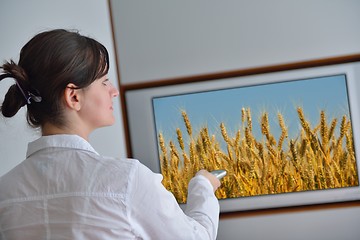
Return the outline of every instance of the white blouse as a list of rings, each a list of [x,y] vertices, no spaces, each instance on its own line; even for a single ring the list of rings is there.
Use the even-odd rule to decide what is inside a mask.
[[[33,142],[29,143],[26,159],[12,170],[0,178],[0,239],[146,239],[165,240],[216,239],[219,217],[219,203],[213,192],[212,184],[203,176],[196,176],[189,182],[188,199],[185,211],[180,208],[173,195],[162,186],[162,175],[154,173],[136,159],[122,159],[100,156],[87,141],[77,135],[55,135],[42,137]]]

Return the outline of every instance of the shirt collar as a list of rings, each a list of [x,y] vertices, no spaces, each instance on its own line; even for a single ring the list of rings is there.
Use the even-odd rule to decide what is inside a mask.
[[[43,136],[36,140],[28,144],[28,148],[26,156],[28,157],[36,152],[46,148],[55,147],[69,148],[83,150],[92,152],[98,155],[99,155],[87,141],[81,137],[77,135],[58,134],[56,135]]]

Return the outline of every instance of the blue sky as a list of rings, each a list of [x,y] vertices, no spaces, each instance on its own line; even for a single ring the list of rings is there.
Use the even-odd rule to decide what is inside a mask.
[[[153,98],[153,105],[157,132],[162,132],[167,143],[170,139],[176,140],[176,129],[178,126],[186,137],[186,129],[181,114],[181,110],[185,110],[188,115],[195,134],[202,127],[206,126],[210,134],[215,134],[218,141],[222,140],[219,128],[220,122],[224,123],[230,136],[240,128],[241,122],[241,108],[250,108],[252,113],[253,131],[257,138],[261,138],[259,120],[262,112],[269,112],[270,131],[277,139],[280,133],[277,117],[278,111],[284,116],[285,122],[289,130],[289,137],[295,138],[300,126],[296,109],[299,106],[303,108],[306,119],[310,121],[313,127],[319,122],[319,118],[320,110],[325,110],[326,115],[329,123],[332,118],[337,117],[339,122],[344,114],[349,115],[348,101],[345,75],[338,75],[332,76],[277,83],[218,90],[214,91],[190,93],[181,95]]]

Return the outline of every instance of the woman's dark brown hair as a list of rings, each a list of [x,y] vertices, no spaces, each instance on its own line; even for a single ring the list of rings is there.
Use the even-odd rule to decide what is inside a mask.
[[[57,29],[40,33],[33,37],[21,50],[18,65],[13,61],[6,62],[0,67],[4,70],[0,76],[0,80],[9,77],[15,79],[15,84],[10,87],[5,96],[1,109],[3,116],[8,117],[14,116],[22,106],[27,105],[27,120],[30,125],[37,128],[47,122],[60,126],[64,125],[62,97],[65,89],[69,83],[73,83],[80,89],[85,88],[90,85],[93,81],[107,74],[109,67],[109,60],[108,53],[105,47],[94,39],[80,35],[78,32],[61,29]]]

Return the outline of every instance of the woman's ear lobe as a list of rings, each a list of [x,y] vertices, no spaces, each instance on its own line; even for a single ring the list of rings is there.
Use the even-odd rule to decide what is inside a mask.
[[[64,93],[64,97],[67,108],[68,107],[76,111],[79,111],[81,108],[81,97],[80,90],[82,89],[77,89],[77,87],[75,84],[71,83],[69,83],[65,89]]]

